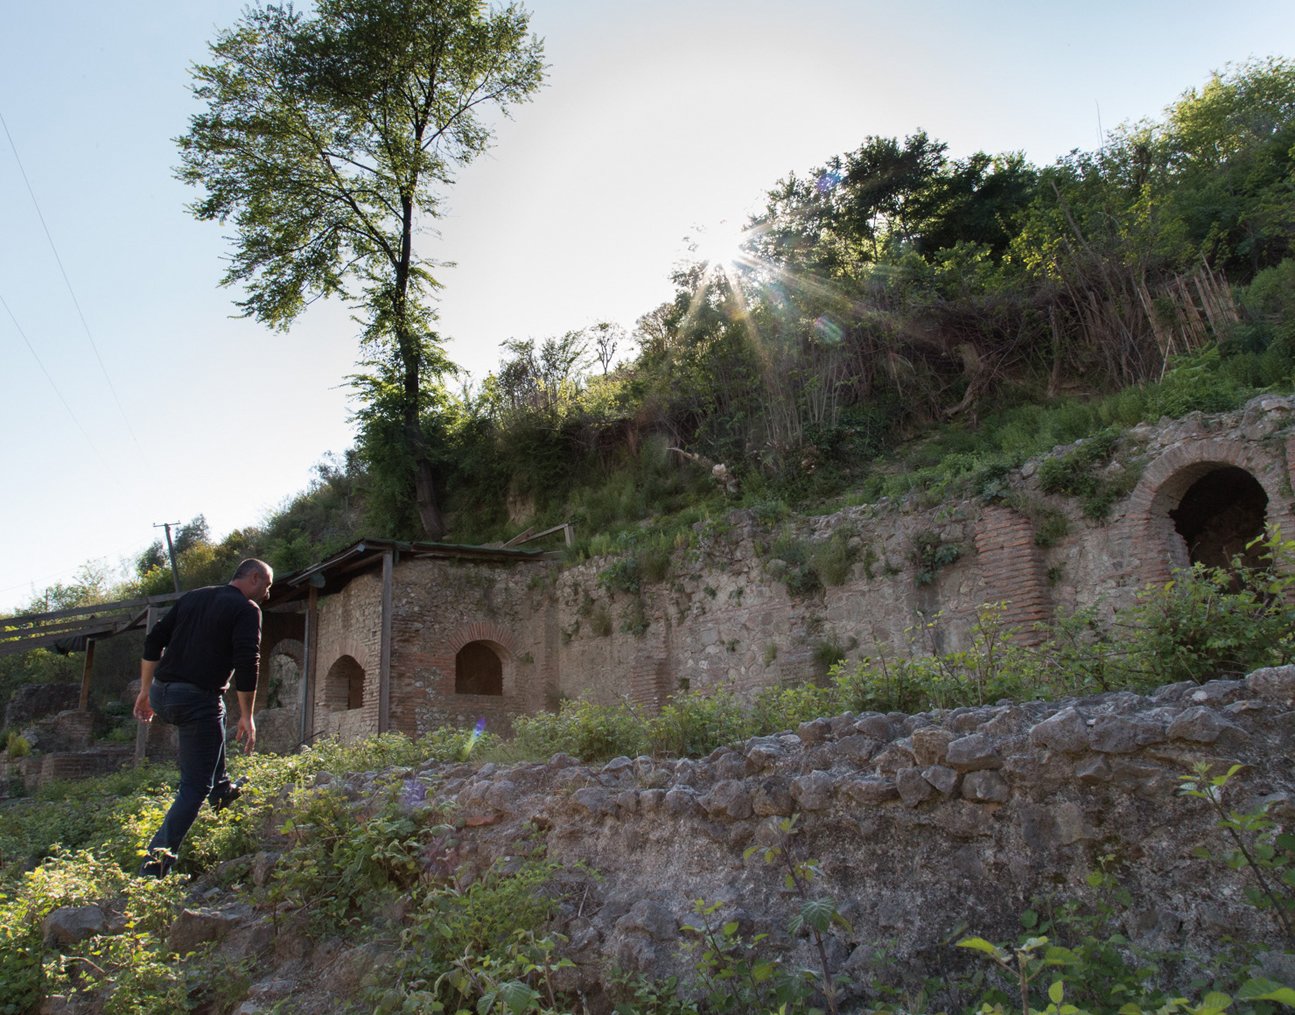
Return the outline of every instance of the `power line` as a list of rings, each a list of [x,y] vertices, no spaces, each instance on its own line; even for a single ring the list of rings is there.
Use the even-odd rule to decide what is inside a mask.
[[[59,400],[82,435],[102,464],[107,464],[101,453],[63,395],[61,391],[25,333],[7,302],[0,295],[0,303],[10,318],[15,328],[24,341]]]
[[[4,130],[19,169],[66,287],[109,390],[129,434],[137,449],[142,453],[142,449],[105,365],[57,249],[11,134],[2,113],[0,113],[0,125]]]

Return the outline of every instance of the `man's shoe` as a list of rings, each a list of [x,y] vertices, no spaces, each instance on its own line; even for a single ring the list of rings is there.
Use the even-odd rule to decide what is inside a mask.
[[[218,813],[236,801],[242,794],[243,788],[249,780],[247,776],[242,776],[227,786],[225,792],[213,796],[209,801],[214,811]]]
[[[176,862],[175,855],[164,849],[158,849],[151,852],[139,869],[138,873],[140,877],[161,879],[168,875]]]

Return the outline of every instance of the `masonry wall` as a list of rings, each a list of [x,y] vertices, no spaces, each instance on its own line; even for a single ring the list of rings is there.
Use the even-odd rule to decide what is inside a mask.
[[[489,563],[421,558],[401,562],[396,569],[393,609],[393,655],[392,718],[394,728],[415,735],[444,724],[473,725],[484,718],[488,730],[507,731],[514,716],[535,712],[555,704],[557,690],[556,661],[547,641],[550,622],[549,580],[553,565],[546,562]],[[472,642],[484,642],[499,659],[502,673],[502,695],[456,693],[456,658],[460,650]]]
[[[612,561],[597,560],[562,572],[557,582],[560,691],[567,696],[658,705],[677,690],[727,688],[746,695],[764,687],[813,679],[831,659],[958,649],[969,644],[983,604],[995,604],[1020,640],[1031,641],[1058,612],[1096,605],[1109,616],[1132,601],[1139,591],[1190,562],[1171,515],[1193,482],[1221,466],[1242,467],[1259,482],[1268,497],[1267,520],[1295,536],[1291,472],[1295,399],[1266,395],[1238,412],[1142,426],[1126,435],[1110,473],[1126,468],[1139,479],[1104,521],[1086,519],[1076,499],[1042,492],[1034,462],[1010,480],[1009,495],[992,502],[922,503],[919,497],[856,507],[806,521],[790,533],[812,551],[840,532],[847,536],[854,561],[840,585],[793,595],[793,566],[775,556],[776,538],[789,530],[760,525],[750,512],[733,512],[724,524],[699,526],[693,549],[676,555],[669,579],[628,593],[608,590],[605,573]],[[1067,534],[1045,547],[1034,519],[1046,511],[1065,519]],[[921,548],[956,551],[956,559],[933,568]]]
[[[997,500],[924,503],[919,496],[844,509],[832,515],[770,526],[746,510],[698,525],[692,546],[675,554],[668,577],[630,589],[612,580],[613,558],[564,568],[553,562],[488,563],[424,558],[400,561],[395,569],[392,676],[392,723],[399,730],[417,734],[444,723],[470,725],[483,718],[491,729],[506,730],[513,718],[576,697],[607,704],[625,700],[652,710],[678,691],[725,688],[748,696],[762,688],[816,679],[834,660],[954,650],[969,644],[984,604],[993,604],[1022,641],[1038,638],[1037,628],[1062,612],[1096,604],[1110,614],[1133,601],[1139,590],[1188,562],[1186,546],[1170,515],[1195,480],[1223,466],[1243,468],[1261,484],[1268,498],[1267,519],[1295,536],[1289,449],[1295,448],[1295,398],[1264,397],[1235,413],[1135,428],[1123,440],[1111,472],[1123,469],[1137,480],[1105,521],[1086,519],[1076,499],[1042,492],[1034,462],[1009,479]],[[377,685],[381,590],[379,578],[368,574],[322,602],[315,728],[344,735],[377,728]],[[810,555],[843,538],[853,561],[835,585],[807,590],[795,580],[798,563],[778,557],[779,538],[790,535]],[[455,653],[472,641],[486,642],[502,661],[502,695],[456,694]],[[349,653],[367,673],[362,708],[340,714],[323,687],[333,661]],[[1065,518],[1066,535],[1043,546],[1036,518]]]
[[[339,593],[320,599],[316,679],[313,689],[314,727],[316,735],[334,736],[345,740],[359,737],[377,730],[381,631],[381,575],[365,574],[354,579]],[[364,672],[362,702],[358,708],[349,708],[346,697],[336,695],[336,686],[330,683],[330,673],[337,674],[345,662],[345,658],[353,659]]]

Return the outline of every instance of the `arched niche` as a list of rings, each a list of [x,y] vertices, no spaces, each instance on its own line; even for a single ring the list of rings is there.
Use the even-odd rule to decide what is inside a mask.
[[[327,708],[334,711],[346,711],[362,708],[364,701],[365,670],[353,656],[343,654],[330,667],[324,680],[324,703]]]
[[[455,694],[503,695],[503,660],[504,650],[496,643],[480,640],[464,644],[455,655]]]
[[[1265,533],[1269,497],[1260,482],[1245,469],[1230,465],[1220,465],[1195,478],[1184,492],[1177,506],[1169,511],[1175,530],[1184,542],[1189,562],[1227,569],[1238,558],[1246,565],[1257,566],[1263,563],[1263,555],[1258,547],[1248,548]]]

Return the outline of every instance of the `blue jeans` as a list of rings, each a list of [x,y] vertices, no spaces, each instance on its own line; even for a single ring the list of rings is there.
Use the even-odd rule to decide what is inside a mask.
[[[196,817],[205,797],[213,803],[230,790],[225,761],[225,704],[222,696],[187,683],[154,681],[149,691],[149,700],[157,718],[177,727],[180,780],[177,794],[160,827],[148,845],[149,853],[160,849],[175,855]]]

